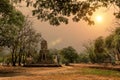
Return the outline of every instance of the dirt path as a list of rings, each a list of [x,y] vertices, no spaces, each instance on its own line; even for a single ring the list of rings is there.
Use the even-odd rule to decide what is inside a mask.
[[[38,71],[32,72],[34,71],[29,71],[33,74],[40,74],[44,75],[45,74],[58,73],[64,71],[66,71],[68,69],[72,69],[74,67],[64,66],[63,67],[54,69],[49,69],[51,70],[47,69],[49,70]]]
[[[3,74],[4,77],[0,77],[0,80],[23,80],[24,77],[24,80],[28,80],[28,75],[30,77],[39,77],[37,76],[41,77],[39,76],[45,76],[57,73],[67,72],[68,69],[72,69],[74,67],[64,66],[63,67],[55,68],[25,68],[24,70],[17,73],[14,74],[16,75],[12,74],[14,75],[10,75],[13,73],[9,74]],[[30,80],[34,80],[31,78],[30,78]]]
[[[45,67],[47,68],[40,67],[34,68],[16,67],[17,68],[6,68],[6,71],[11,69],[11,71],[15,71],[13,72],[0,74],[0,80],[120,80],[120,78],[119,77],[107,76],[103,76],[92,74],[90,74],[86,73],[88,74],[83,73],[84,71],[85,70],[89,70],[87,69],[90,65],[91,66],[93,65],[79,64],[75,64],[77,65],[67,66],[59,67],[49,68]]]

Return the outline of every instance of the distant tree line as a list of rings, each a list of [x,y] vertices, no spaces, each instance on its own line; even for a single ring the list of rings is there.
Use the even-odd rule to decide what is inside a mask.
[[[90,62],[95,63],[107,63],[116,64],[120,64],[120,27],[117,27],[110,35],[105,38],[101,37],[99,37],[94,41],[90,43],[87,45],[85,45],[85,49],[86,48],[84,52],[89,55]]]

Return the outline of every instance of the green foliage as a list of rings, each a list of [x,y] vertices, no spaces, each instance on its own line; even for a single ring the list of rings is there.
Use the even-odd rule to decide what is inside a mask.
[[[13,6],[10,4],[10,0],[0,0],[0,15],[1,13],[3,17],[4,16],[11,14],[13,10]]]
[[[96,39],[94,45],[94,52],[96,56],[97,62],[100,63],[104,62],[107,57],[107,54],[105,52],[104,41],[102,37],[100,37]]]
[[[120,9],[120,0],[86,0],[88,1],[92,4],[91,5],[102,7],[106,7],[107,8],[113,6],[115,8],[116,8]],[[114,14],[116,17],[116,18],[120,19],[120,10],[115,10]]]
[[[78,55],[75,49],[70,46],[66,48],[64,48],[61,50],[61,54],[63,57],[63,62],[73,63],[77,61]]]
[[[66,65],[67,67],[70,63],[67,58],[66,60],[63,56],[62,58],[62,63]]]
[[[0,63],[3,62],[3,57],[0,57]]]
[[[74,15],[72,19],[73,19],[73,21],[77,22],[81,20],[81,19],[84,20],[90,24],[94,24],[94,22],[89,19],[91,18],[88,18],[92,15],[92,11],[93,13],[95,9],[93,6],[91,9],[90,4],[90,3],[84,1],[70,0],[36,0],[37,1],[33,4],[33,8],[34,6],[35,10],[33,10],[33,15],[36,15],[38,18],[39,19],[42,21],[50,21],[48,22],[52,25],[60,25],[60,23],[63,23],[68,24],[68,17],[71,17],[69,16]]]
[[[59,55],[59,50],[55,49],[49,49],[49,54],[48,55],[49,59],[53,61],[54,57],[55,56]]]
[[[120,45],[120,27],[116,27],[116,28],[112,33],[111,35],[110,33],[110,35],[106,37],[105,42],[105,46],[107,51],[111,57],[112,61],[112,62],[116,63],[115,62],[117,59],[117,57],[119,61],[120,59],[120,47],[119,49]]]
[[[114,64],[115,64],[116,60],[118,60],[119,62],[120,58],[120,27],[118,27],[111,33],[113,34],[111,34],[104,39],[101,37],[97,38],[92,44],[87,44],[89,45],[85,46],[86,50],[85,48],[85,53],[88,53],[89,55],[90,61],[93,63],[109,63],[107,62]]]
[[[117,49],[119,49],[120,45],[120,35],[115,35],[113,41],[113,46]]]
[[[105,40],[105,47],[108,49],[112,49],[113,47],[113,43],[112,45],[114,35],[110,35],[106,37]]]
[[[0,11],[2,16],[1,18],[0,16],[0,43],[1,41],[0,46],[5,46],[10,47],[10,45],[14,45],[12,43],[16,41],[15,39],[22,27],[24,20],[25,20],[23,14],[21,12],[17,11],[13,8],[13,10],[12,8],[10,12],[6,11],[8,12],[2,11]],[[10,5],[9,1],[8,0],[4,0],[6,1],[6,4],[6,5]],[[4,8],[8,8],[10,7],[8,6],[5,7],[4,5],[5,3],[3,3],[3,5],[0,5]],[[1,3],[2,4],[2,1]]]
[[[89,54],[85,53],[80,53],[78,58],[78,62],[83,63],[89,63],[90,62],[89,58]]]
[[[97,10],[95,9],[101,8],[99,7],[104,7],[108,8],[112,5],[117,6],[117,8],[120,8],[120,1],[118,0],[87,0],[83,1],[77,0],[36,0],[36,2],[32,4],[34,5],[32,6],[36,9],[33,10],[33,15],[38,16],[36,17],[42,21],[50,21],[48,22],[52,25],[60,25],[60,23],[63,23],[68,24],[69,20],[68,21],[68,17],[72,16],[72,20],[75,22],[77,22],[81,20],[87,21],[89,25],[95,24],[94,23],[91,19],[92,14]],[[118,10],[119,11],[115,11],[114,16],[115,14],[116,18],[120,18],[120,11]],[[29,1],[27,2],[27,6],[29,6],[33,2]]]
[[[12,5],[13,3],[17,3],[15,4],[22,2],[20,1],[24,1],[26,2],[26,6],[28,7],[30,6],[34,7],[33,14],[33,15],[38,16],[36,17],[42,21],[47,21],[52,25],[60,25],[62,23],[68,24],[69,20],[69,17],[72,16],[72,20],[75,22],[79,22],[78,21],[82,20],[86,21],[90,25],[94,24],[93,20],[91,20],[91,17],[92,15],[96,10],[97,9],[101,7],[105,7],[108,8],[110,4],[111,5],[114,5],[118,7],[119,9],[120,7],[120,1],[118,0],[88,0],[84,1],[76,0],[37,0],[33,1],[29,0],[1,0],[0,2],[1,6],[0,13],[9,14],[10,11],[10,14],[13,9],[14,9]],[[114,16],[115,14],[116,18],[120,18],[120,11],[118,10],[119,11],[115,11]]]
[[[1,27],[0,38],[1,36],[0,40],[1,44],[0,42],[0,46],[4,46],[10,48],[11,50],[12,60],[12,64],[13,62],[14,66],[17,61],[18,60],[19,60],[19,64],[22,62],[20,61],[24,61],[27,54],[28,55],[32,55],[30,54],[35,53],[36,49],[35,48],[37,47],[37,43],[39,42],[41,36],[40,34],[35,32],[36,31],[32,29],[32,25],[29,21],[25,20],[23,16],[22,17],[21,13],[17,13],[17,16],[12,17],[12,20],[9,20],[12,22],[8,23],[7,23],[3,25],[1,23],[0,29]],[[13,22],[17,23],[15,24],[11,23]],[[24,60],[22,60],[23,58],[24,55]]]
[[[12,58],[10,54],[6,56],[4,60],[6,62],[4,63],[10,64],[12,62]]]
[[[19,33],[21,33],[17,35],[18,37],[18,44],[17,44],[19,51],[18,50],[19,62],[19,66],[23,60],[23,62],[25,62],[27,57],[31,57],[35,60],[32,62],[36,63],[38,58],[37,56],[38,56],[37,52],[38,46],[39,40],[40,42],[41,34],[37,33],[36,32],[32,27],[32,23],[26,19],[24,23],[22,28]]]
[[[22,26],[25,19],[24,20],[24,16],[20,11],[16,11],[14,10],[10,15],[9,20],[8,18],[8,23],[11,25]]]
[[[28,7],[30,6],[34,7],[33,14],[33,15],[38,16],[36,17],[42,21],[47,21],[52,25],[60,25],[62,23],[68,24],[69,20],[70,15],[71,16],[73,21],[76,22],[81,21],[79,20],[83,20],[87,22],[88,22],[89,26],[90,25],[94,24],[93,20],[91,20],[91,17],[92,15],[96,10],[97,9],[101,7],[104,7],[109,8],[109,6],[113,5],[115,8],[115,5],[118,9],[118,11],[115,11],[114,16],[115,14],[116,18],[120,18],[120,10],[119,12],[120,5],[120,1],[118,0],[87,0],[83,1],[77,0],[37,0],[33,1],[29,0],[1,0],[0,2],[1,6],[0,7],[1,7],[0,12],[1,13],[9,15],[14,8],[13,8],[12,4],[15,3],[17,3],[15,4],[22,2],[20,1],[24,1],[26,2],[26,6]]]
[[[104,41],[102,37],[100,37],[96,39],[95,42],[94,47],[95,45],[95,49],[94,49],[96,53],[100,53],[104,52]]]
[[[105,46],[104,45],[104,41],[102,37],[100,37],[96,39],[95,42],[91,43],[89,43],[89,44],[85,46],[85,53],[89,55],[90,62],[95,63],[103,63],[107,61],[109,58],[110,60],[110,56],[109,56],[107,52],[106,54]],[[110,61],[109,60],[109,62],[110,62]]]
[[[94,44],[95,43],[91,42],[83,47],[85,47],[85,52],[84,53],[88,54],[90,61],[90,62],[95,63],[97,62],[97,58],[95,53],[94,50]]]
[[[22,24],[24,21],[24,17],[22,13],[16,10],[10,2],[10,0],[0,0],[0,25],[2,25],[2,26],[6,24],[20,26],[22,26]]]

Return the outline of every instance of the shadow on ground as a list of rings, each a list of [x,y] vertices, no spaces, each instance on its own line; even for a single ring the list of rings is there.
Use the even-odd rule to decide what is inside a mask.
[[[2,66],[4,67],[0,67],[0,77],[8,77],[21,76],[30,76],[34,74],[28,73],[27,74],[26,70],[20,67],[6,67]]]
[[[0,72],[0,77],[9,77],[22,76],[34,76],[34,74],[28,73],[24,73],[26,74],[19,72]]]

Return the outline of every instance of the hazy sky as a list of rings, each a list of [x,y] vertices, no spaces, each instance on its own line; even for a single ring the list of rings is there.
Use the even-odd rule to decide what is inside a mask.
[[[113,10],[114,9],[100,9],[94,14],[93,19],[98,15],[102,16],[103,19],[102,22],[95,22],[97,23],[93,26],[89,26],[86,22],[82,21],[78,22],[79,23],[73,22],[70,20],[69,24],[65,25],[66,24],[63,24],[59,26],[53,26],[51,25],[47,22],[40,22],[42,21],[35,19],[37,18],[31,18],[29,19],[33,22],[33,26],[36,31],[41,33],[44,39],[46,39],[48,42],[48,47],[51,48],[55,48],[60,49],[65,47],[72,46],[78,51],[81,51],[83,48],[83,44],[87,43],[88,41],[93,40],[100,36],[107,36],[109,33],[110,27],[112,27],[114,23],[113,24],[114,20],[113,13],[112,14]],[[23,13],[23,14],[31,16],[31,8],[24,7],[26,6],[24,4],[20,9]]]

